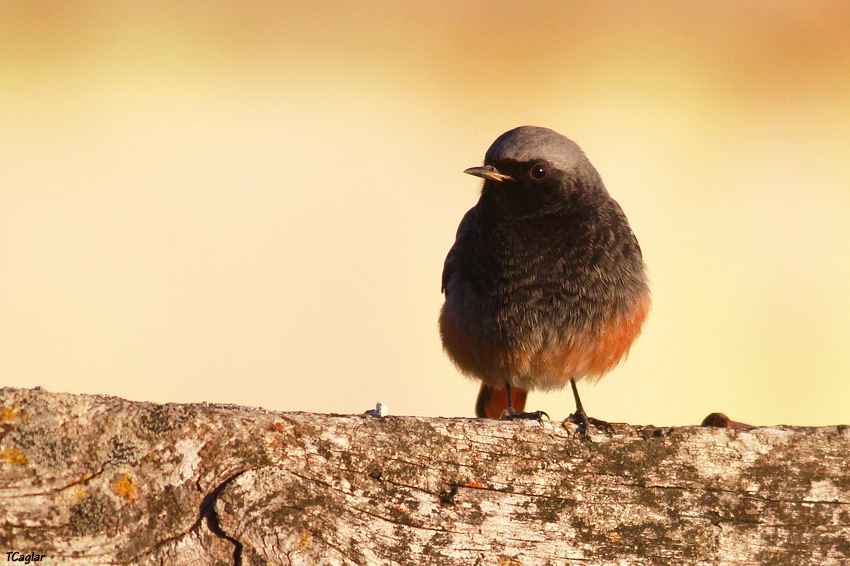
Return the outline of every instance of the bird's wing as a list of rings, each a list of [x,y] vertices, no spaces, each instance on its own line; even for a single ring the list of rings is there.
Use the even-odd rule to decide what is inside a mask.
[[[458,228],[455,242],[448,254],[445,261],[442,276],[441,292],[445,293],[449,282],[458,265],[459,250],[466,238],[470,237],[470,233],[476,221],[477,210],[474,206],[464,216]]]

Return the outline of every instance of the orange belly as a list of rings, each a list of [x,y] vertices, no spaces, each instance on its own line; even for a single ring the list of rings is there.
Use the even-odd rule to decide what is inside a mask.
[[[440,315],[440,330],[444,349],[458,368],[467,375],[474,377],[495,388],[503,388],[505,381],[527,390],[550,390],[563,388],[571,379],[596,381],[624,359],[632,344],[639,334],[649,311],[650,301],[648,296],[639,296],[626,311],[612,316],[596,328],[576,330],[539,344],[530,340],[512,347],[477,336],[452,313],[443,308]]]

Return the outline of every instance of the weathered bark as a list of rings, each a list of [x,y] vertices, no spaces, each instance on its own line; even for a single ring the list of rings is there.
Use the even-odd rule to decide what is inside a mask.
[[[614,434],[594,434],[585,441],[557,422],[498,422],[489,420],[275,413],[235,406],[135,403],[111,397],[56,394],[38,390],[0,390],[0,552],[41,553],[45,564],[429,564],[517,566],[554,564],[641,565],[848,564],[850,556],[850,427],[812,428],[776,427],[744,431],[691,427],[668,429],[616,425]]]

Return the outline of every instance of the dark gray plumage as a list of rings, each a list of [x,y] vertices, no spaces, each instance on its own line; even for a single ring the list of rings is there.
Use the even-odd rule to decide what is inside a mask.
[[[465,171],[485,179],[479,202],[462,219],[455,242],[446,259],[442,279],[445,302],[439,319],[444,349],[463,372],[482,381],[485,386],[497,391],[507,385],[525,390],[561,388],[574,379],[598,379],[623,358],[639,332],[650,305],[648,285],[639,245],[620,206],[609,195],[597,171],[576,143],[550,129],[524,125],[500,136],[487,151],[484,166]]]

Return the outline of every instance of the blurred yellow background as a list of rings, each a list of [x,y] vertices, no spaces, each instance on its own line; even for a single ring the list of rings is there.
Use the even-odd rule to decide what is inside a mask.
[[[581,145],[632,222],[650,270],[655,308],[628,361],[594,387],[580,387],[588,413],[607,420],[660,425],[696,424],[712,410],[751,424],[827,425],[850,422],[850,4],[838,1],[486,2],[114,2],[4,2],[0,8],[0,366],[3,384],[167,402],[209,401],[318,412],[362,412],[382,400],[393,414],[471,416],[478,385],[461,377],[441,351],[436,322],[442,265],[461,217],[477,200],[480,181],[461,172],[480,163],[497,135],[523,123],[552,127]],[[574,409],[570,392],[531,395],[529,406],[561,419]]]

